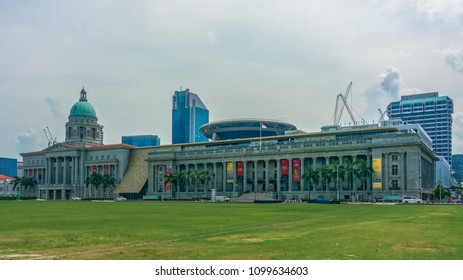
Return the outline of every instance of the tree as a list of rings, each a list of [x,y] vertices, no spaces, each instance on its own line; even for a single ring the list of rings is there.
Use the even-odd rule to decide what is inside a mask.
[[[37,186],[37,181],[35,179],[31,178],[22,177],[20,183],[21,186],[24,187],[24,192],[27,193],[30,186],[32,189],[36,184]]]
[[[13,181],[10,183],[13,184],[13,192],[17,192],[18,191],[17,186],[21,184],[21,180],[22,180],[20,177],[16,176],[14,176]]]
[[[115,179],[112,175],[104,174],[102,177],[102,181],[103,191],[106,192],[106,188],[109,187],[115,187]]]
[[[345,173],[347,176],[348,185],[348,189],[352,192],[353,192],[353,182],[355,171],[355,165],[356,163],[352,161],[347,158],[344,158],[343,164],[343,168]]]
[[[212,179],[212,174],[210,170],[206,169],[207,170],[204,170],[199,173],[200,183],[204,185],[204,189],[205,189],[207,193],[208,189],[208,186],[207,186]]]
[[[364,185],[363,183],[368,178],[372,176],[373,170],[368,164],[367,160],[359,159],[356,162],[357,168],[356,166],[355,173],[356,177],[362,181],[362,189],[362,190],[366,190],[363,186],[365,185],[366,187],[366,183]]]
[[[318,186],[320,176],[319,171],[319,170],[314,168],[313,165],[308,165],[304,171],[301,177],[304,181],[304,182],[309,184],[309,202],[310,200],[310,192],[312,188],[311,182],[312,183],[316,186],[317,184]]]
[[[326,191],[327,185],[329,185],[331,183],[333,175],[333,170],[330,166],[326,165],[322,165],[320,168],[320,173],[323,180],[322,187],[323,187],[323,191]]]
[[[103,184],[103,177],[101,174],[97,173],[93,173],[89,176],[91,177],[87,177],[85,182],[86,184],[86,186],[89,191],[89,195],[90,197],[92,192],[89,188],[89,186],[92,186],[95,191],[97,190],[99,186]]]
[[[442,201],[442,199],[451,195],[451,191],[445,188],[440,184],[438,184],[434,190],[434,196],[436,199],[437,197],[439,201]]]
[[[179,182],[179,176],[178,172],[171,172],[170,174],[166,175],[165,174],[166,184],[171,184],[171,189],[175,191],[177,186]]]
[[[335,186],[335,190],[340,196],[340,190],[341,186],[340,181],[344,181],[345,179],[345,171],[343,167],[338,160],[333,163],[333,179],[335,182],[336,188]],[[339,199],[339,197],[337,194],[337,198]]]

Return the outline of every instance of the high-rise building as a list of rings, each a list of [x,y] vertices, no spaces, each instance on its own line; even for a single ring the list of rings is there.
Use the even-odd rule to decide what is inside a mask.
[[[10,158],[6,158],[0,157],[0,174],[7,175],[5,176],[13,177],[18,175],[17,162],[18,164],[17,159]]]
[[[198,95],[189,91],[189,88],[182,91],[176,91],[173,97],[172,116],[172,144],[186,143],[205,142],[209,139],[198,130],[201,126],[209,122],[209,111],[198,96]]]
[[[122,144],[126,144],[139,147],[158,146],[160,145],[160,138],[156,135],[133,135],[131,136],[122,136]]]
[[[426,93],[402,96],[400,101],[391,102],[388,106],[387,111],[389,119],[400,119],[407,124],[420,124],[433,141],[433,149],[436,155],[444,157],[451,166],[452,160],[452,123],[453,103],[452,99],[446,96],[439,96],[438,92]]]

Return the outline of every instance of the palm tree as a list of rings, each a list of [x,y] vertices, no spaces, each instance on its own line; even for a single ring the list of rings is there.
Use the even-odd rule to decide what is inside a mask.
[[[333,179],[335,182],[335,187],[334,189],[337,195],[336,194],[338,201],[340,198],[340,194],[341,186],[340,181],[344,181],[345,179],[345,171],[343,167],[340,163],[339,161],[334,161],[333,166]]]
[[[26,195],[28,192],[28,188],[31,187],[33,188],[36,184],[37,186],[37,181],[35,179],[31,178],[22,177],[20,183],[21,186],[24,187],[24,191]]]
[[[331,182],[333,174],[333,170],[330,166],[326,165],[322,165],[320,168],[321,178],[322,176],[323,181],[322,185],[323,191],[326,191],[327,187]]]
[[[102,178],[102,181],[103,191],[106,192],[106,188],[109,187],[115,187],[115,179],[112,175],[104,174]]]
[[[21,184],[21,180],[22,180],[20,177],[16,176],[14,176],[14,178],[12,182],[10,183],[13,184],[13,192],[16,192],[17,194],[18,188],[17,190],[17,186]]]
[[[200,184],[201,178],[198,170],[194,169],[195,170],[191,170],[190,175],[190,181],[193,185],[194,187],[194,191],[197,192],[198,184]]]
[[[360,181],[361,179],[362,185],[362,190],[364,191],[367,189],[363,186],[367,187],[365,182],[367,178],[371,177],[373,170],[368,164],[367,160],[362,159],[358,159],[356,162],[357,167],[355,170],[355,174]]]
[[[311,181],[315,186],[318,185],[320,176],[319,174],[319,170],[314,168],[313,169],[313,165],[308,165],[301,176],[304,181],[304,182],[309,184],[309,189],[308,187],[309,193],[309,202],[311,198],[310,196],[310,192],[312,188]]]
[[[88,176],[85,182],[87,189],[91,186],[97,191],[100,185],[102,185],[103,181],[103,177],[101,174],[97,173],[92,173],[89,178]],[[91,190],[90,193],[92,192]]]
[[[172,185],[175,185],[175,187],[178,183],[178,172],[171,172],[171,173],[165,176],[166,182],[168,184],[170,183],[171,184],[171,188],[173,187]]]
[[[207,170],[204,170],[199,173],[200,183],[203,184],[204,188],[207,194],[208,189],[208,185],[212,178],[212,174],[210,170],[206,169]]]
[[[348,183],[348,190],[350,190],[352,196],[353,188],[353,183],[355,168],[355,163],[351,161],[347,158],[345,158],[343,163],[344,169],[345,174],[346,172]]]

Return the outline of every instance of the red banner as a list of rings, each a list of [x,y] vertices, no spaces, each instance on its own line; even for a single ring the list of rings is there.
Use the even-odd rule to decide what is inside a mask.
[[[244,163],[241,161],[239,161],[236,163],[237,177],[243,177],[244,175]]]
[[[42,176],[42,170],[40,167],[38,170],[38,176],[40,180]]]
[[[32,178],[33,176],[33,171],[31,168],[29,171],[29,178]]]
[[[281,162],[281,175],[288,175],[289,167],[289,160],[285,159],[282,159]]]
[[[300,182],[301,180],[301,160],[299,159],[293,159],[293,181],[296,182]]]
[[[97,173],[97,167],[96,166],[92,166],[92,171],[93,173]]]
[[[108,165],[105,165],[104,168],[104,174],[108,174],[109,172],[109,170]]]
[[[166,191],[170,191],[171,189],[171,184],[170,182],[166,182]],[[169,176],[172,172],[172,167],[171,169],[170,167],[166,169],[166,176]]]

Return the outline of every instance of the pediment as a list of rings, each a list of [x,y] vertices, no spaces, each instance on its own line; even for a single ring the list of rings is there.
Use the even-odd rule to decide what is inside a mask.
[[[45,152],[58,152],[75,151],[79,149],[79,147],[77,147],[64,143],[57,143],[43,150]]]

